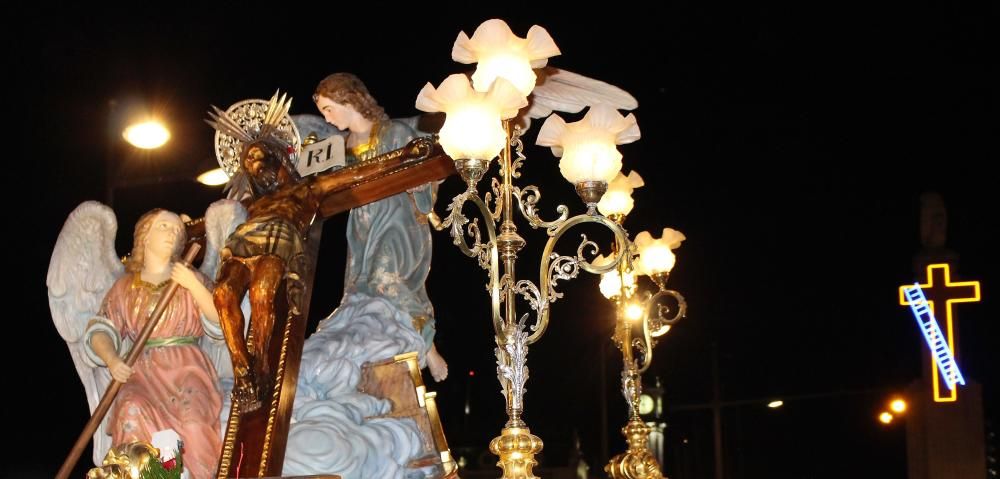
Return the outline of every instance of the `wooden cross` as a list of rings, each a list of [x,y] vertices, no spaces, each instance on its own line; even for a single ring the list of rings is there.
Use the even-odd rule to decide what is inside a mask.
[[[976,302],[980,301],[980,285],[979,281],[952,282],[949,263],[926,265],[926,284],[920,284],[932,313],[939,322],[943,320],[942,330],[947,337],[948,346],[957,361],[957,349],[952,303]],[[948,390],[947,385],[943,388],[949,391],[947,395],[942,396],[941,391],[944,380],[932,355],[931,357],[931,371],[934,396],[935,402],[952,402],[957,401],[957,387]],[[914,285],[908,284],[899,287],[900,304],[906,306],[910,305],[904,290]],[[944,304],[940,309],[935,306]]]
[[[252,477],[276,477],[281,473],[304,340],[306,321],[318,251],[322,220],[335,214],[397,194],[430,182],[443,179],[455,172],[454,163],[433,140],[417,139],[405,147],[334,172],[320,174],[313,184],[313,192],[317,193],[320,201],[316,224],[312,225],[306,247],[306,272],[294,288],[289,281],[279,291],[287,289],[290,293],[277,295],[274,307],[276,319],[269,346],[273,386],[267,393],[263,407],[254,410],[242,411],[234,404],[227,422],[217,478]],[[301,301],[297,308],[290,308],[293,296]],[[294,295],[291,290],[301,288]]]

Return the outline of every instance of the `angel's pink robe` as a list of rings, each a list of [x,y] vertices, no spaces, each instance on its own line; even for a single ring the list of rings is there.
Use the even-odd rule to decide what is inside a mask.
[[[182,457],[184,465],[193,479],[214,478],[221,447],[219,414],[221,407],[221,395],[217,388],[218,379],[213,365],[197,344],[197,339],[205,334],[194,298],[186,288],[179,287],[150,338],[154,345],[146,347],[133,367],[133,374],[123,386],[110,412],[110,431],[115,445],[136,441],[150,441],[153,433],[166,429],[173,429],[181,436],[184,448]],[[101,310],[120,334],[134,341],[162,293],[166,291],[165,283],[158,286],[140,280],[138,274],[127,274],[117,280],[106,296]],[[156,346],[154,342],[178,337],[181,344]]]

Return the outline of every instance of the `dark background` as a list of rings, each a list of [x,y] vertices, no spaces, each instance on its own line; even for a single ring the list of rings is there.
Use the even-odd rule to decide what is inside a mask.
[[[915,281],[911,258],[919,249],[919,195],[927,190],[943,193],[949,215],[948,245],[962,256],[956,277],[982,280],[983,302],[960,305],[961,363],[965,376],[983,383],[987,419],[996,418],[998,325],[997,180],[996,90],[996,14],[986,3],[940,7],[830,4],[713,6],[693,1],[654,8],[620,3],[600,9],[578,5],[557,9],[515,3],[495,10],[462,7],[450,12],[376,4],[252,8],[135,6],[113,11],[60,7],[10,13],[8,72],[16,81],[9,121],[16,126],[7,206],[18,213],[8,225],[13,291],[7,294],[8,369],[3,417],[13,449],[3,462],[11,477],[52,477],[86,419],[85,397],[63,343],[51,323],[43,281],[53,245],[67,214],[83,200],[104,200],[109,159],[124,165],[115,192],[120,252],[125,253],[136,218],[151,207],[165,207],[199,216],[221,191],[192,183],[194,175],[215,166],[211,129],[202,121],[210,104],[224,107],[246,98],[267,98],[279,87],[294,97],[292,113],[316,113],[309,96],[320,79],[337,70],[357,73],[391,116],[413,116],[415,95],[424,84],[470,68],[450,61],[452,42],[488,18],[503,17],[520,36],[534,23],[546,28],[564,53],[549,64],[619,85],[636,96],[642,140],[622,148],[626,170],[637,169],[647,181],[625,226],[633,233],[671,226],[686,234],[670,284],[688,298],[689,316],[660,343],[646,383],[659,376],[666,391],[668,431],[666,473],[674,479],[712,477],[711,412],[701,408],[711,400],[713,349],[718,351],[722,400],[761,400],[723,409],[724,450],[727,478],[906,477],[904,423],[884,427],[875,420],[888,398],[919,377],[925,356],[910,311],[897,305],[897,285]],[[547,444],[541,460],[548,467],[565,463],[575,430],[593,473],[625,446],[618,433],[626,414],[618,388],[620,357],[610,343],[612,308],[597,292],[597,279],[587,275],[562,286],[567,298],[555,304],[549,331],[530,351],[526,422]],[[435,389],[452,449],[492,468],[493,456],[477,457],[506,419],[494,369],[485,273],[436,232],[434,264],[427,288],[437,310],[437,344],[452,374]],[[338,305],[342,289],[346,214],[326,221],[312,310],[312,325]],[[538,121],[528,134],[523,183],[541,186],[543,215],[551,218],[558,203],[583,211],[548,149],[533,146]],[[149,109],[164,117],[174,133],[170,144],[153,154],[141,154],[119,140],[127,116]],[[521,225],[529,244],[519,260],[519,276],[535,280],[544,234]],[[454,177],[442,187],[438,212],[461,187]],[[773,397],[788,398],[778,411],[763,407]],[[609,422],[601,424],[601,396],[608,398]],[[574,250],[578,240],[567,237],[560,251]],[[610,436],[610,451],[601,451],[603,432]]]

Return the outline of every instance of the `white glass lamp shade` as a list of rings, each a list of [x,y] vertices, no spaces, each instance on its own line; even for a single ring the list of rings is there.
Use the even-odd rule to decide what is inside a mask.
[[[504,21],[499,19],[491,19],[481,24],[470,38],[464,32],[460,32],[453,46],[452,59],[464,64],[479,63],[472,77],[473,85],[476,91],[487,92],[496,78],[505,78],[525,97],[530,94],[535,85],[536,76],[532,69],[544,67],[549,57],[559,55],[560,51],[551,37],[545,29],[536,25],[530,28],[525,39],[515,35]]]
[[[660,239],[654,239],[650,233],[646,231],[640,232],[636,237],[634,242],[638,250],[639,257],[636,263],[638,274],[651,276],[661,273],[669,273],[675,265],[676,257],[672,250],[678,247],[685,238],[683,234],[670,228],[665,228]]]
[[[613,270],[602,274],[599,288],[602,295],[609,299],[612,299],[620,296],[622,291],[622,280],[624,277],[624,286],[627,292],[635,287],[635,276],[633,272],[627,272],[620,276],[617,268]],[[607,265],[612,261],[612,257],[605,257],[599,254],[592,262],[593,265],[598,267]]]
[[[624,273],[621,277],[617,271],[611,271],[601,275],[601,279],[599,286],[602,295],[609,299],[617,297],[621,295],[622,284],[620,278],[624,276],[626,290],[631,289],[635,284],[634,274],[631,272]]]
[[[615,179],[610,182],[606,191],[597,206],[600,213],[606,216],[618,215],[625,216],[629,214],[635,205],[632,196],[634,189],[644,185],[642,178],[637,172],[633,171],[627,176],[619,172]]]
[[[502,79],[495,82],[487,92],[477,92],[471,86],[467,76],[456,74],[446,78],[436,90],[429,82],[420,92],[416,100],[416,109],[427,112],[445,112],[446,120],[439,134],[439,141],[446,153],[454,159],[476,159],[488,161],[497,155],[506,142],[506,134],[501,123],[501,119],[509,119],[516,115],[519,109],[527,105],[526,98],[508,82]]]
[[[586,182],[599,182],[610,183],[622,168],[622,155],[617,150],[616,145],[634,142],[640,138],[640,133],[633,113],[624,118],[614,107],[604,104],[599,104],[591,107],[581,121],[567,124],[559,115],[550,115],[539,131],[536,144],[551,147],[553,154],[561,159],[559,165],[562,175],[574,185]]]

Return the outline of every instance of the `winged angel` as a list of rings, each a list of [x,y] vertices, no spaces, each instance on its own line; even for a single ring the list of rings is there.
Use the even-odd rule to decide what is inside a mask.
[[[52,253],[46,282],[53,322],[66,344],[84,387],[91,412],[96,407],[112,378],[125,383],[94,438],[94,461],[97,465],[111,447],[134,441],[149,441],[157,431],[172,429],[183,439],[185,468],[195,477],[212,477],[221,445],[220,420],[222,401],[220,381],[231,384],[232,370],[210,291],[219,261],[219,249],[226,237],[246,218],[246,210],[237,201],[223,200],[212,204],[205,214],[206,252],[199,272],[177,262],[186,242],[185,219],[167,210],[151,210],[137,221],[132,252],[123,264],[113,247],[118,223],[111,208],[91,200],[80,205],[68,216]],[[138,360],[131,368],[122,361],[170,279],[180,286]]]

